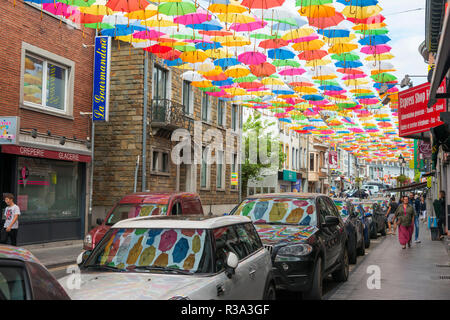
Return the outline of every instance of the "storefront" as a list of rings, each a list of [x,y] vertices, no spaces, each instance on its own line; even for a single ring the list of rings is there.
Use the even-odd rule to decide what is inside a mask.
[[[22,211],[19,222],[18,245],[77,239],[82,239],[84,235],[84,224],[86,208],[86,163],[90,161],[90,156],[81,154],[14,145],[3,145],[1,149],[0,158],[1,171],[0,176],[2,182],[0,186],[2,193],[12,192],[16,197],[16,203]]]

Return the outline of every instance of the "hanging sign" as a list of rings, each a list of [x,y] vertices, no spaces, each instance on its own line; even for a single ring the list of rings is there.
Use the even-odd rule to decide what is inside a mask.
[[[95,40],[94,67],[93,94],[93,121],[108,121],[109,105],[109,92],[110,70],[111,37],[106,36],[98,36]]]
[[[231,175],[231,185],[238,185],[238,173],[234,172],[232,172]]]
[[[18,117],[0,117],[0,144],[18,144],[19,131],[20,127],[19,120],[21,119]]]

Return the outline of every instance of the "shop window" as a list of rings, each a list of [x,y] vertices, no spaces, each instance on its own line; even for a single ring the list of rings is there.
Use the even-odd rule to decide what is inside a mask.
[[[231,126],[232,130],[236,131],[238,129],[239,123],[239,114],[238,116],[239,106],[234,104],[232,105],[231,116],[232,116],[231,121]]]
[[[270,188],[270,193],[275,193],[275,188],[273,187]]]
[[[28,44],[24,43],[22,47],[23,66],[21,79],[22,83],[21,89],[22,93],[21,97],[22,107],[48,113],[72,116],[73,106],[73,80],[74,76],[72,71],[74,66],[73,62],[67,59]]]
[[[256,194],[260,194],[261,192],[261,187],[256,187]]]
[[[17,203],[21,211],[20,220],[48,220],[53,219],[76,218],[80,218],[80,210],[79,197],[81,190],[78,163],[34,158],[18,157],[18,192]]]

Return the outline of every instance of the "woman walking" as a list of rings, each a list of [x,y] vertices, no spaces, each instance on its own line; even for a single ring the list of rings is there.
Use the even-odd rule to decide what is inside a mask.
[[[414,228],[415,209],[409,203],[409,197],[404,195],[403,199],[403,203],[396,209],[395,215],[398,227],[399,241],[402,246],[402,249],[405,249],[407,244],[411,248],[411,241]]]
[[[395,228],[393,231],[394,225],[393,227],[394,223],[395,213],[398,207],[398,203],[395,201],[395,197],[393,195],[392,197],[386,214],[388,226],[388,230],[387,234],[395,235]]]
[[[420,201],[420,211],[422,223],[425,223],[426,221],[426,204],[424,196],[421,196]]]

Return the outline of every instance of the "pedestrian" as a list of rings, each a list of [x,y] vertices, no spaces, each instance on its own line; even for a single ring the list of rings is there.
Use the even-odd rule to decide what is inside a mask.
[[[8,193],[3,196],[5,202],[7,206],[4,213],[5,217],[5,222],[2,231],[2,243],[7,244],[9,239],[12,245],[16,247],[17,241],[17,236],[19,224],[18,219],[20,214],[20,210],[18,206],[14,202],[14,194]]]
[[[395,197],[393,195],[392,197],[386,214],[388,226],[388,234],[395,235],[396,233],[396,231],[394,227],[394,223],[395,213],[398,207],[398,203],[395,201]]]
[[[411,242],[412,236],[414,229],[414,222],[415,212],[414,207],[409,204],[409,199],[408,195],[403,197],[403,202],[397,209],[395,213],[396,223],[398,227],[399,231],[399,241],[402,246],[402,249],[405,249],[407,244],[411,248]]]
[[[445,197],[445,191],[441,190],[440,192],[439,201],[438,199],[439,203],[438,209],[439,208],[438,212],[436,213],[438,228],[440,235],[439,239],[443,239],[445,234],[446,225],[445,216],[446,212],[445,208],[446,204]]]
[[[415,235],[415,243],[419,243],[421,242],[419,238],[419,218],[421,213],[420,208],[420,200],[418,196],[419,195],[416,195],[414,200],[415,218],[414,216]]]
[[[420,201],[420,210],[422,223],[425,223],[426,221],[426,204],[424,196],[421,196]]]

